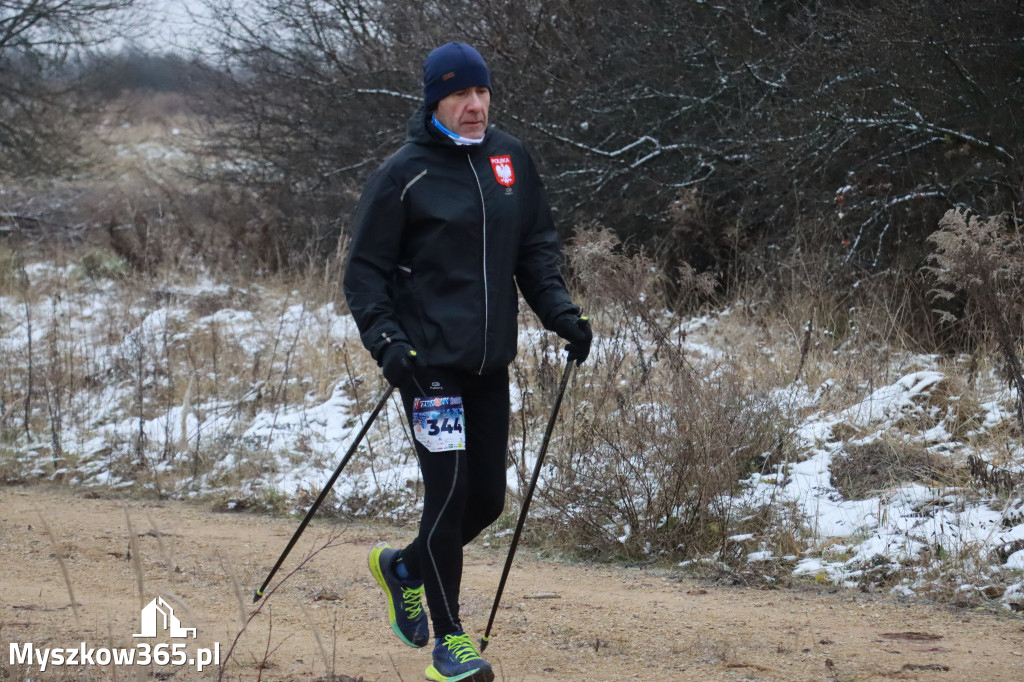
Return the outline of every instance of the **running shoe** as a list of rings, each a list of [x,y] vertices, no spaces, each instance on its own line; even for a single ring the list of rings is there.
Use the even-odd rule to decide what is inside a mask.
[[[457,632],[438,639],[433,652],[433,663],[426,669],[425,674],[428,679],[438,682],[493,682],[494,674],[491,665],[478,654],[468,636],[463,632]]]
[[[371,573],[384,592],[387,600],[389,622],[393,630],[403,642],[410,646],[418,648],[425,646],[429,641],[429,631],[426,613],[423,608],[424,588],[422,582],[403,580],[395,573],[393,564],[398,552],[385,542],[381,542],[370,551],[368,562]]]

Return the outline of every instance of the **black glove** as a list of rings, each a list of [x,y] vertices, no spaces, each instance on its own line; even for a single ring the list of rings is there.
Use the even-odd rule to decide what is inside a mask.
[[[416,353],[408,344],[401,342],[396,342],[388,345],[385,349],[381,361],[384,376],[389,383],[397,387],[401,387],[413,379],[415,370],[414,366]]]
[[[586,360],[590,351],[593,335],[589,319],[583,316],[577,317],[574,313],[560,317],[555,321],[553,330],[561,337],[570,343],[565,348],[568,353],[568,361],[574,361],[579,365]]]

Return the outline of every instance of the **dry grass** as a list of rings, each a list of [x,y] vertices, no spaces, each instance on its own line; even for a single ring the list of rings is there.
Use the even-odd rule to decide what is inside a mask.
[[[326,401],[341,377],[349,377],[344,386],[354,400],[368,400],[371,389],[362,389],[357,377],[373,374],[372,363],[361,350],[337,342],[331,328],[332,318],[317,312],[334,299],[319,278],[268,277],[259,282],[195,292],[195,274],[169,269],[156,274],[104,277],[70,260],[65,268],[32,268],[23,273],[13,294],[17,303],[0,322],[10,332],[15,351],[0,355],[0,442],[9,443],[31,434],[51,434],[53,443],[36,442],[34,449],[56,468],[89,463],[62,460],[64,434],[88,432],[97,416],[94,401],[107,388],[121,387],[109,417],[138,419],[136,435],[125,441],[110,440],[108,450],[98,452],[110,473],[162,491],[181,486],[167,470],[158,476],[155,467],[170,462],[192,479],[223,457],[226,443],[183,438],[187,414],[203,420],[212,406],[235,405],[228,416],[242,426],[258,411],[274,410],[302,401]],[[166,443],[146,442],[141,425],[178,409],[178,424],[168,424]],[[91,303],[102,290],[107,301],[113,288],[120,305],[99,310]],[[12,449],[0,464],[8,480],[19,477]],[[252,328],[252,334],[240,334],[235,317]],[[68,443],[72,452],[80,452],[80,443]],[[83,325],[91,328],[90,337],[82,336]],[[291,327],[281,325],[286,316],[291,319]],[[249,344],[258,342],[254,353]]]
[[[832,485],[848,500],[862,500],[876,497],[881,493],[913,482],[933,486],[952,486],[957,475],[949,459],[930,452],[922,445],[889,438],[884,438],[877,441],[861,445],[849,445],[840,453],[834,456],[830,468]]]

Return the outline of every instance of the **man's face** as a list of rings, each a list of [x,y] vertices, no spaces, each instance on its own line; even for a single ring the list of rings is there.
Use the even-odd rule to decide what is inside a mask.
[[[436,116],[447,129],[463,137],[474,139],[479,139],[483,137],[487,127],[490,98],[490,90],[483,86],[474,86],[454,92],[440,100],[437,107]]]

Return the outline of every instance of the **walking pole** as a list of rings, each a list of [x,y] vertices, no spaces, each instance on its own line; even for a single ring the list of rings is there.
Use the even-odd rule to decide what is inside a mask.
[[[318,497],[311,506],[281,555],[260,588],[255,591],[253,603],[258,602],[275,574],[332,488],[337,479],[348,462],[355,452],[359,443],[365,435],[392,393],[395,387],[389,384],[382,392],[376,404],[360,430],[356,435],[349,449]]]
[[[483,652],[489,642],[489,636],[501,598],[527,515],[533,493],[536,486],[555,422],[573,367],[574,361],[569,358],[562,375],[559,388],[540,448],[536,462],[514,533],[484,635],[480,638],[480,651]]]

